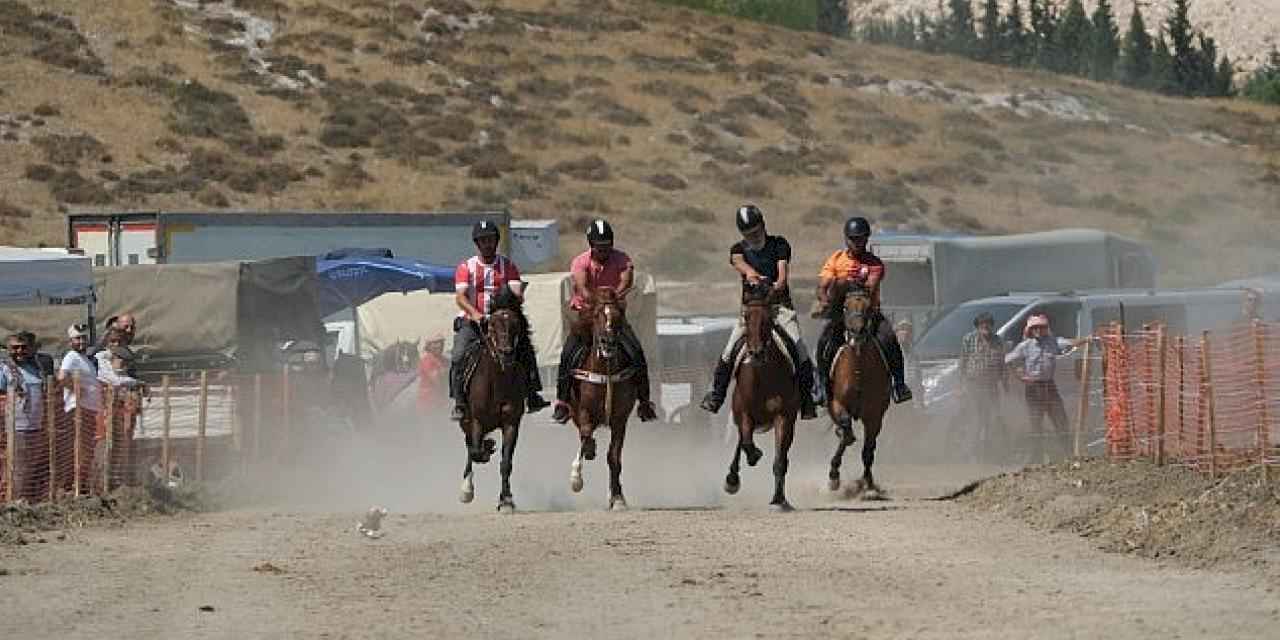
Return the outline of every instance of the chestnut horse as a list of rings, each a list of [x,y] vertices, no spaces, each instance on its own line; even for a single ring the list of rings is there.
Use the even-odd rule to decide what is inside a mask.
[[[576,493],[583,489],[582,460],[593,460],[596,455],[595,429],[602,427],[610,428],[610,439],[607,459],[610,472],[610,488],[609,509],[624,510],[628,507],[621,487],[622,452],[626,434],[627,420],[636,404],[638,392],[635,382],[638,371],[624,352],[621,340],[621,333],[626,322],[624,311],[614,289],[598,288],[591,304],[583,313],[575,331],[590,332],[590,349],[580,367],[573,371],[574,387],[570,395],[571,416],[580,436],[579,451],[571,466],[571,489]]]
[[[868,491],[870,497],[878,497],[883,493],[875,483],[872,472],[878,436],[881,430],[884,416],[890,405],[890,392],[888,367],[875,337],[874,319],[880,315],[873,309],[871,293],[859,283],[838,287],[834,298],[840,305],[841,316],[832,322],[841,322],[842,333],[836,337],[840,345],[832,361],[830,378],[831,390],[828,400],[828,415],[832,417],[840,442],[831,462],[828,485],[833,492],[840,488],[840,468],[846,447],[855,442],[852,422],[861,420],[864,427],[864,440],[862,448],[864,472],[855,492]]]
[[[460,501],[468,504],[474,497],[472,463],[486,464],[494,453],[495,442],[486,435],[497,429],[502,429],[501,489],[498,508],[499,512],[512,513],[515,508],[510,486],[513,459],[526,400],[526,373],[516,354],[518,344],[526,335],[522,315],[516,310],[505,308],[494,311],[482,324],[479,353],[475,357],[474,369],[466,393],[466,413],[460,424],[464,437],[468,455],[463,476]]]
[[[771,287],[762,284],[749,289],[743,310],[745,324],[744,347],[745,354],[736,368],[736,381],[732,403],[733,418],[739,432],[739,439],[725,483],[725,492],[736,495],[740,487],[739,468],[740,457],[745,453],[748,466],[755,466],[763,453],[753,442],[754,431],[774,431],[776,452],[773,467],[775,490],[770,505],[775,511],[791,511],[792,507],[785,497],[785,479],[789,464],[788,453],[793,441],[801,394],[793,375],[797,364],[789,361],[775,334],[774,312],[776,308],[770,301]]]

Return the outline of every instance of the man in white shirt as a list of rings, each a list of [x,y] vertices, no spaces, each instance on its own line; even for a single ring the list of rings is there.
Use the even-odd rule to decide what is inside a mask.
[[[57,381],[63,389],[64,406],[72,425],[79,410],[81,430],[80,437],[82,455],[81,466],[77,471],[81,479],[81,487],[89,488],[90,459],[93,451],[98,414],[101,408],[101,391],[95,359],[88,357],[89,335],[88,326],[84,324],[73,324],[67,331],[70,349],[64,356],[57,372]]]

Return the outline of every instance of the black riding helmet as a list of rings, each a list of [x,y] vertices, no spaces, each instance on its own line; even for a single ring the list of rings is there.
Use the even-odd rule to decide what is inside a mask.
[[[481,220],[473,225],[472,232],[472,237],[473,241],[477,240],[481,238],[490,236],[500,238],[500,231],[497,225],[490,221],[486,220]]]
[[[755,204],[745,204],[737,209],[735,220],[739,231],[744,233],[749,230],[759,226],[764,223],[763,213]]]
[[[605,219],[595,219],[589,226],[587,232],[587,240],[590,245],[611,245],[614,240],[614,234],[611,226]]]
[[[845,224],[844,229],[845,237],[869,237],[871,234],[871,226],[869,222],[865,217],[856,216],[848,219]]]

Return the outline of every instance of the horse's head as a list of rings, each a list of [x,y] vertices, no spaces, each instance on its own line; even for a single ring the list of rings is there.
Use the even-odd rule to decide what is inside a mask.
[[[524,332],[521,316],[515,309],[503,308],[494,311],[483,325],[483,329],[487,348],[503,367],[511,366],[515,363],[517,346]]]
[[[747,353],[747,362],[762,363],[767,361],[768,347],[772,339],[774,316],[770,298],[772,290],[771,284],[766,280],[756,284],[747,286],[744,293],[743,315],[745,327],[744,345]]]
[[[872,317],[872,298],[871,291],[860,282],[853,282],[845,286],[843,293],[843,320],[846,333],[852,338],[860,337],[867,329]]]
[[[599,357],[606,359],[611,359],[617,354],[619,346],[619,339],[622,328],[625,323],[625,312],[615,291],[610,288],[598,288],[593,297],[592,312],[591,316],[593,343]]]

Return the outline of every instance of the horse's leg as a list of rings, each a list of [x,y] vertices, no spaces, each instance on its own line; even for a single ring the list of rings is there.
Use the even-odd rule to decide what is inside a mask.
[[[840,400],[832,400],[829,404],[829,413],[835,423],[839,442],[835,453],[830,463],[829,480],[829,489],[834,492],[840,488],[840,469],[846,448],[855,441],[852,426],[852,419]]]
[[[872,470],[874,462],[878,435],[881,429],[883,416],[868,415],[864,419],[865,436],[861,454],[864,470],[861,480],[865,489],[869,492],[868,498],[877,499],[882,497],[882,491],[875,482]]]
[[[762,456],[763,452],[754,444],[754,426],[748,417],[745,415],[739,424],[739,448],[745,455],[748,466],[754,467]]]
[[[571,489],[574,493],[580,492],[584,485],[584,479],[582,473],[584,459],[588,460],[594,458],[594,440],[591,435],[593,427],[583,422],[579,425],[580,447],[571,465],[571,471],[570,475]],[[590,442],[590,457],[587,456],[588,450],[588,442]]]
[[[627,504],[623,494],[621,483],[622,461],[622,454],[626,433],[626,413],[622,416],[614,419],[611,428],[609,448],[607,455],[607,460],[610,470],[610,488],[609,509],[616,511],[627,510]]]
[[[774,432],[775,430],[776,451],[773,469],[775,480],[775,490],[773,498],[770,504],[775,511],[785,512],[794,510],[785,497],[785,479],[789,466],[789,450],[793,441],[794,435],[795,415],[789,416],[779,416],[775,419]]]
[[[516,508],[510,488],[510,477],[513,467],[513,460],[519,433],[519,423],[504,425],[502,436],[502,460],[500,464],[501,486],[498,509],[502,513],[512,513]]]
[[[739,416],[735,415],[735,422],[739,428],[739,441],[737,446],[735,446],[733,456],[725,482],[725,492],[731,495],[736,494],[740,488],[740,478],[739,474],[740,466],[740,459],[743,452],[741,433],[743,419]]]
[[[463,478],[460,490],[459,498],[462,503],[470,503],[474,498],[474,485],[472,477],[473,473],[472,466],[472,447],[470,434],[465,431],[465,424],[464,427],[464,441],[467,451],[467,457],[464,469]]]

